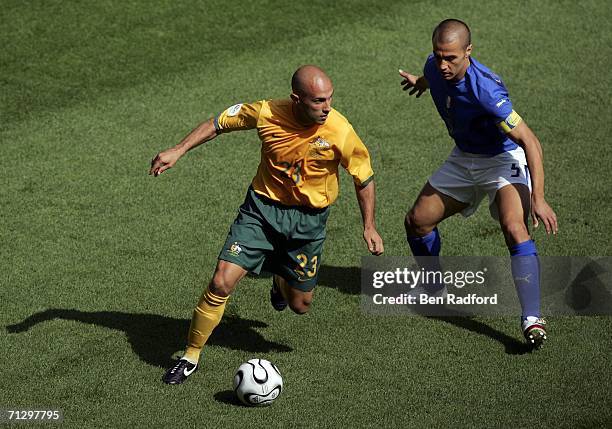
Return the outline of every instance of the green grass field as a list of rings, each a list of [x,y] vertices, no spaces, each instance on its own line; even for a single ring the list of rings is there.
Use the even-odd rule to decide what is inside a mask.
[[[539,353],[525,353],[516,318],[445,319],[364,315],[359,308],[359,263],[366,250],[361,237],[359,212],[348,175],[343,174],[341,196],[331,212],[320,282],[311,313],[305,316],[275,312],[268,303],[269,278],[245,278],[229,302],[223,321],[205,350],[201,370],[182,386],[169,388],[159,381],[173,354],[183,347],[191,312],[213,269],[219,250],[258,164],[259,144],[254,131],[225,135],[184,157],[175,168],[156,180],[146,175],[152,156],[177,142],[195,125],[236,102],[288,96],[290,74],[302,63],[320,64],[335,81],[335,107],[348,117],[371,151],[378,188],[378,225],[389,255],[407,255],[402,218],[430,173],[442,162],[453,145],[428,95],[415,101],[400,90],[397,68],[418,73],[430,49],[430,32],[437,22],[448,17],[462,18],[472,26],[475,57],[503,76],[516,108],[539,136],[544,148],[548,199],[559,217],[560,234],[552,239],[539,230],[534,233],[541,255],[612,255],[611,134],[612,5],[606,1],[479,2],[461,1],[244,2],[126,1],[6,1],[2,2],[0,37],[0,138],[3,155],[0,194],[0,306],[0,408],[61,408],[65,427],[604,427],[612,426],[612,319],[605,317],[549,317],[551,340]],[[254,355],[274,361],[284,374],[285,391],[277,402],[265,410],[237,406],[230,393],[234,369]],[[483,205],[474,218],[451,218],[441,226],[445,255],[507,255],[504,239]]]

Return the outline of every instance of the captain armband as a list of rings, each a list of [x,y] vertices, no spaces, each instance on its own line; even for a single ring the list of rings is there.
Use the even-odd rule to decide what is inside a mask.
[[[506,133],[510,132],[517,126],[521,123],[522,119],[521,117],[516,111],[512,110],[512,112],[507,116],[505,120],[497,124],[500,130]]]

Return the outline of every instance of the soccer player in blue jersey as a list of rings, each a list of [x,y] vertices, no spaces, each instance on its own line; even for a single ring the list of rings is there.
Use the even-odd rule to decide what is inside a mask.
[[[540,313],[539,261],[535,244],[529,234],[528,221],[530,212],[535,227],[542,223],[548,234],[558,232],[556,215],[544,198],[543,154],[539,140],[514,109],[506,88],[498,76],[472,57],[471,33],[467,25],[460,20],[448,19],[437,25],[432,36],[433,52],[426,60],[423,76],[419,77],[400,70],[402,88],[418,98],[428,89],[439,113],[456,145],[446,161],[428,180],[405,219],[408,243],[415,257],[432,257],[435,265],[440,252],[441,240],[437,225],[449,216],[459,213],[466,217],[474,213],[481,200],[488,194],[490,214],[498,220],[511,256],[512,273],[522,310],[521,327],[526,340],[538,349],[546,338],[546,323]]]

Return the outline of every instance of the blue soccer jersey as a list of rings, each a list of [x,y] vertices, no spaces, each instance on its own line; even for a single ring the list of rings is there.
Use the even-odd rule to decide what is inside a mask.
[[[503,152],[512,150],[518,147],[505,133],[520,122],[520,117],[514,111],[506,88],[500,78],[483,65],[472,58],[463,79],[457,82],[445,81],[437,68],[433,54],[428,57],[424,69],[424,74],[429,84],[431,95],[438,111],[447,126],[449,134],[454,140],[458,148],[465,152],[495,156]]]

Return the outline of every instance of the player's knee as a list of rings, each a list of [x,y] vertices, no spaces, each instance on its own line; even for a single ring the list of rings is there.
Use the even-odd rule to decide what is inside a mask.
[[[505,221],[507,222],[502,222],[501,226],[508,245],[512,245],[526,241],[530,238],[528,230],[526,226],[523,222],[511,221]]]
[[[209,284],[208,288],[213,294],[221,297],[225,297],[230,295],[233,290],[234,285],[226,279],[222,272],[216,272],[213,278]]]
[[[300,299],[294,299],[289,302],[289,306],[294,313],[301,315],[306,314],[309,310],[312,301],[308,299],[298,298]]]
[[[406,232],[408,235],[413,236],[416,234],[415,231],[416,221],[415,217],[414,212],[415,211],[411,210],[406,214],[404,221],[404,224]]]
[[[408,236],[422,236],[426,235],[433,230],[433,226],[429,225],[424,222],[422,218],[417,211],[413,208],[406,214],[404,222],[405,229]]]

